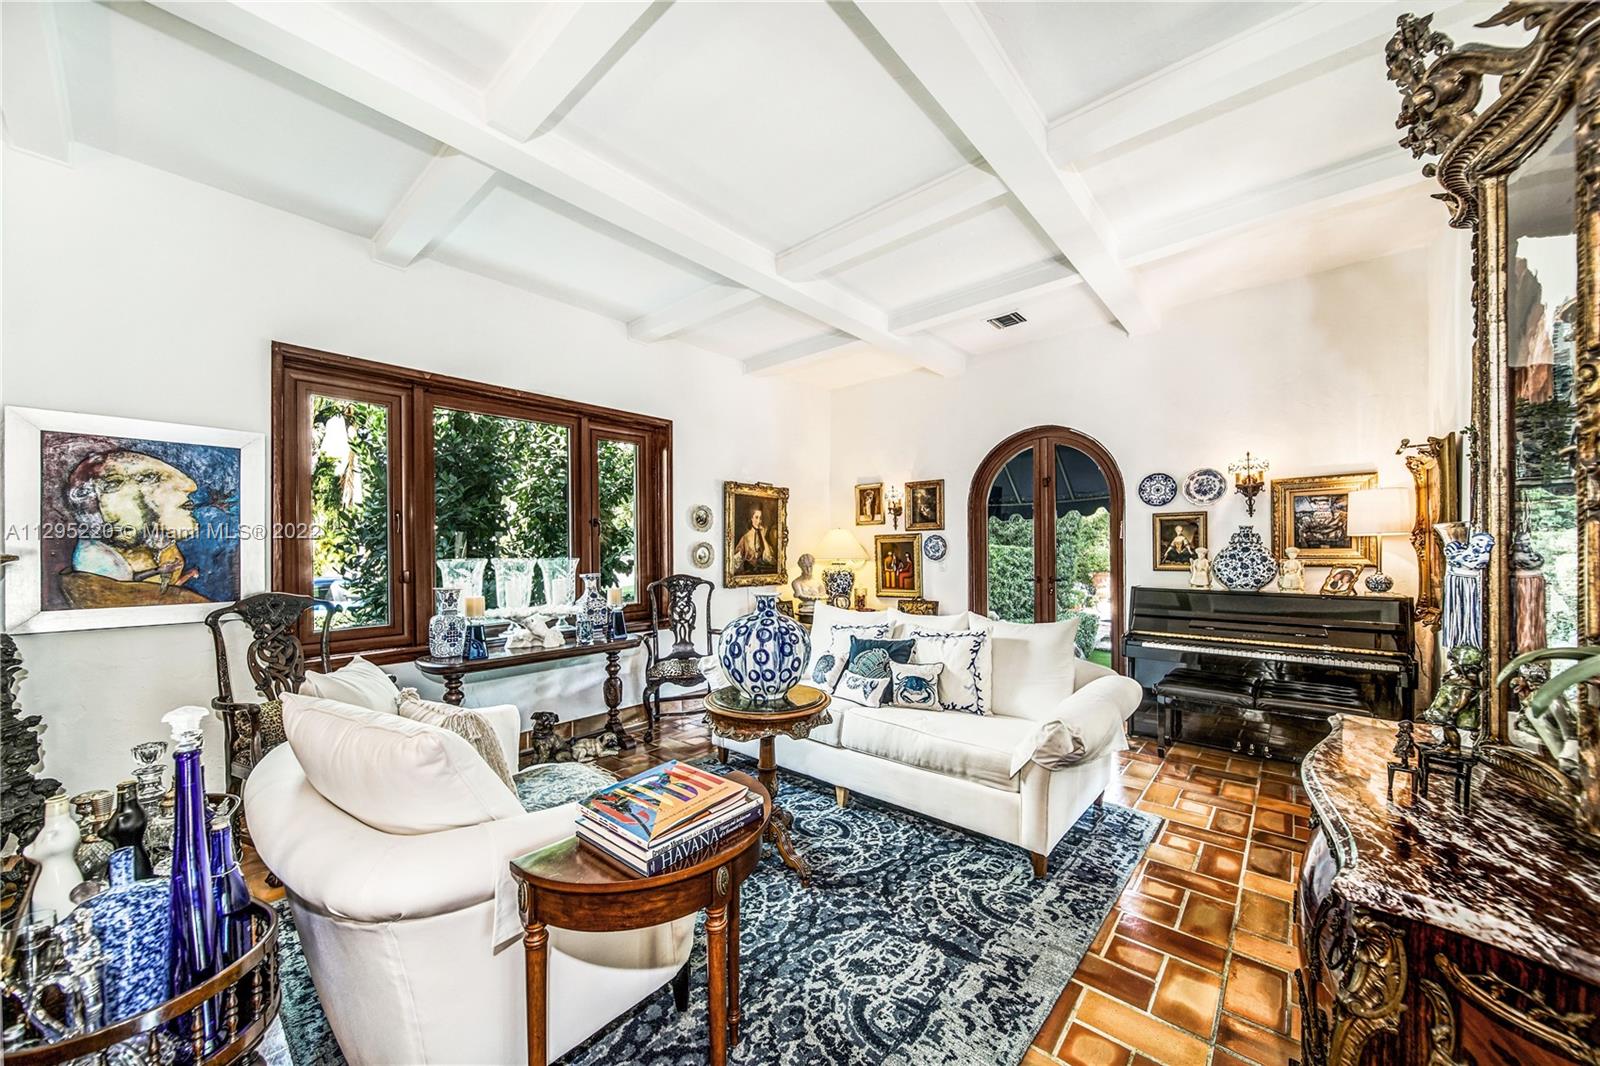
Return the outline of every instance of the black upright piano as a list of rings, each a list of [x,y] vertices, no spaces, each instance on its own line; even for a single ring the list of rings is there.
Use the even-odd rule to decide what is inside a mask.
[[[1381,595],[1350,596],[1138,587],[1132,589],[1131,614],[1123,644],[1129,673],[1144,686],[1145,696],[1132,724],[1135,732],[1156,736],[1164,746],[1176,739],[1266,757],[1297,760],[1328,733],[1327,717],[1334,709],[1396,720],[1410,717],[1417,680],[1411,599]]]

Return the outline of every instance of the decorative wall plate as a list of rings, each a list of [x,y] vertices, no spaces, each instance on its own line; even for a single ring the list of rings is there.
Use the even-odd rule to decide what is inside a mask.
[[[699,542],[692,546],[690,555],[691,561],[696,568],[704,569],[710,567],[714,560],[714,547],[708,542]]]
[[[1183,489],[1184,494],[1191,503],[1198,505],[1208,505],[1220,499],[1227,492],[1227,481],[1219,471],[1211,468],[1199,468],[1190,473],[1184,482]]]
[[[1160,507],[1168,505],[1177,497],[1178,485],[1175,479],[1169,474],[1158,472],[1147,475],[1138,485],[1138,494],[1142,502],[1153,507]]]
[[[938,561],[943,559],[947,552],[947,543],[944,536],[937,534],[930,534],[923,537],[923,554],[931,561]]]
[[[707,532],[712,528],[713,520],[713,511],[708,505],[700,504],[692,507],[689,516],[691,527],[698,532]]]

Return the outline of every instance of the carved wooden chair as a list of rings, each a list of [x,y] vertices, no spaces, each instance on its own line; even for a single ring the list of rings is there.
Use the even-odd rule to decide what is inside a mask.
[[[320,630],[319,669],[329,672],[329,626],[337,606],[309,596],[277,592],[254,594],[209,614],[204,621],[213,634],[218,680],[218,696],[210,702],[224,722],[228,791],[240,795],[245,778],[266,753],[284,740],[281,716],[263,715],[262,704],[279,699],[284,692],[294,692],[306,676],[306,663],[299,636],[299,623],[305,611],[320,607],[324,610]],[[258,698],[253,702],[236,698],[231,677],[224,625],[233,620],[249,626],[252,636],[244,658]]]
[[[650,614],[649,636],[645,643],[647,654],[643,702],[646,712],[645,741],[652,741],[661,716],[661,688],[668,685],[690,689],[709,684],[700,667],[701,659],[715,654],[713,635],[719,631],[712,628],[710,613],[712,582],[693,575],[675,574],[647,584],[645,592]],[[661,645],[662,623],[674,638],[670,649],[663,652]],[[694,630],[703,621],[704,647],[695,644]],[[702,587],[705,591],[703,612],[698,604]]]

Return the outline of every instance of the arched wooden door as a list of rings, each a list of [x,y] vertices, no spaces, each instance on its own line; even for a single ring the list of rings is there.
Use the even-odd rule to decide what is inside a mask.
[[[1017,433],[997,445],[977,468],[969,495],[969,599],[972,609],[1012,621],[1054,621],[1074,611],[1093,611],[1109,630],[1109,660],[1120,672],[1124,598],[1123,541],[1124,490],[1121,475],[1109,452],[1095,439],[1062,426],[1040,426]]]

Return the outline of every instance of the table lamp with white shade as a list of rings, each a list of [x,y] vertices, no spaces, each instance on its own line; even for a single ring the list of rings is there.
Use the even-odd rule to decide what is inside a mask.
[[[855,569],[868,560],[869,556],[857,539],[844,529],[835,527],[826,534],[816,548],[815,554],[824,564],[823,582],[829,596],[828,603],[834,607],[849,608],[851,595],[853,590]]]
[[[1347,529],[1350,536],[1388,537],[1411,533],[1415,524],[1417,512],[1417,496],[1415,488],[1365,488],[1351,492],[1348,499]],[[1365,581],[1366,588],[1372,593],[1387,593],[1393,588],[1393,579],[1382,572],[1381,565]]]

